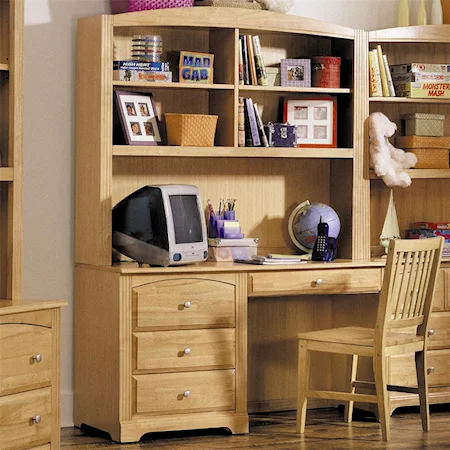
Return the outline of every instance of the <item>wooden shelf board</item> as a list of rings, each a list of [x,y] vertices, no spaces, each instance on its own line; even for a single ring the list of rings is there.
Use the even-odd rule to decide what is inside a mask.
[[[117,81],[113,81],[113,86],[119,87],[133,88],[144,89],[142,88],[151,89],[186,89],[223,90],[233,90],[235,85],[229,84],[219,84],[197,83],[164,82],[139,82]]]
[[[9,64],[1,64],[0,62],[0,71],[9,71]]]
[[[396,42],[403,43],[407,42],[426,43],[430,43],[434,42],[439,43],[450,43],[450,25],[426,25],[424,26],[419,26],[399,27],[373,31],[369,32],[369,42],[375,42],[379,43],[386,42]]]
[[[370,97],[368,102],[374,102],[397,103],[434,103],[438,104],[442,103],[450,103],[450,99],[428,98],[421,98],[399,97]]]
[[[303,93],[309,93],[332,94],[348,94],[353,91],[349,88],[330,88],[308,87],[303,88],[299,87],[270,86],[261,86],[239,85],[239,91],[252,91],[275,92],[280,92]]]
[[[412,179],[441,179],[450,178],[450,169],[412,169],[404,171],[409,174]],[[369,174],[370,179],[381,179],[371,170]]]
[[[13,181],[14,177],[13,172],[13,168],[7,167],[0,167],[0,181]]]
[[[148,156],[153,157],[157,156],[168,157],[243,157],[247,158],[251,157],[286,158],[345,158],[349,159],[353,158],[354,152],[352,148],[275,148],[253,147],[191,147],[169,146],[135,146],[121,145],[119,146],[113,146],[113,156]]]

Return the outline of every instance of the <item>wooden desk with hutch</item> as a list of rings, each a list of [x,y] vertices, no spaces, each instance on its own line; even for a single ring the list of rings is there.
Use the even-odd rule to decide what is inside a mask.
[[[227,427],[235,433],[248,432],[248,411],[294,409],[296,393],[296,333],[343,324],[373,326],[384,261],[370,258],[376,248],[389,190],[367,170],[365,121],[373,105],[387,109],[391,118],[399,123],[401,110],[407,107],[413,111],[424,103],[398,99],[369,102],[367,59],[370,34],[308,19],[263,11],[197,7],[83,18],[78,23],[76,251],[75,356],[75,425],[90,425],[109,432],[114,440],[132,443],[148,432],[218,427]],[[260,238],[259,254],[293,252],[287,229],[287,216],[304,199],[330,204],[337,212],[342,222],[338,261],[273,267],[215,263],[166,268],[140,268],[134,263],[111,264],[111,210],[118,201],[145,184],[184,183],[198,185],[204,201],[209,197],[215,205],[222,196],[238,198],[237,215],[246,236]],[[338,97],[338,148],[238,148],[237,110],[239,96],[250,97],[264,107],[263,122],[277,121],[279,102],[283,96],[313,96],[318,94]],[[113,93],[115,89],[152,93],[160,119],[165,112],[219,114],[215,147],[123,146],[113,141]],[[130,39],[133,34],[157,34],[163,37],[164,52],[186,50],[215,54],[214,84],[121,82],[113,80],[112,60],[129,59]],[[341,88],[296,88],[240,85],[238,78],[239,34],[259,34],[265,65],[279,64],[281,58],[323,55],[342,57]],[[433,216],[435,221],[447,221],[450,211],[437,192],[449,192],[449,171],[418,171],[413,171],[414,209],[407,189],[398,193],[397,209],[402,230],[411,222]],[[450,389],[441,387],[448,381],[450,292],[449,268],[444,265],[439,283],[436,324],[432,403],[450,401]],[[440,42],[440,50],[450,59],[449,31],[433,27],[414,31],[412,40]],[[345,379],[331,379],[331,365],[345,364],[345,359],[322,359],[315,378],[318,383],[344,387]],[[410,377],[409,361],[391,361],[390,377]],[[391,407],[417,403],[413,395],[391,397]],[[391,61],[401,63],[403,43],[396,35]],[[423,44],[418,45],[425,63],[434,56]],[[373,39],[390,39],[389,30]],[[450,104],[443,102],[438,106],[444,111]],[[444,126],[450,135],[450,120]]]

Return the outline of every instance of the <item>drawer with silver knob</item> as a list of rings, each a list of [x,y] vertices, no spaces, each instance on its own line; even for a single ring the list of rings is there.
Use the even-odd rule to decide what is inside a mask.
[[[228,368],[235,368],[235,328],[224,328],[222,329],[183,330],[175,331],[140,332],[133,333],[133,353],[136,364],[134,368],[138,371],[162,371]]]
[[[41,326],[21,323],[0,323],[0,395],[5,395],[31,389],[47,386],[51,384],[52,357],[52,329]]]
[[[444,312],[440,313],[432,313],[430,320],[430,328],[428,336],[428,348],[431,349],[446,348],[450,348],[450,312]]]
[[[234,410],[235,406],[235,370],[215,370],[206,371],[171,373],[142,375],[133,375],[133,381],[135,414],[196,412]]]
[[[233,327],[235,323],[235,286],[229,282],[205,279],[185,278],[160,280],[133,288],[133,326],[135,330],[184,329],[202,327]]]
[[[293,271],[273,271],[261,273],[251,273],[249,276],[249,296],[270,296],[307,294],[310,295],[339,294],[376,292],[380,290],[381,286],[381,272],[379,268],[358,268],[358,270],[352,269],[297,270]]]
[[[51,426],[52,422],[51,411],[51,388],[47,387],[17,394],[7,395],[0,398],[0,449],[5,450],[27,448],[46,444],[51,441]]]

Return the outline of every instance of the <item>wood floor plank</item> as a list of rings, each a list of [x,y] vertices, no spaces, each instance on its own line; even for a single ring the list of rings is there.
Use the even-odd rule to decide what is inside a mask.
[[[295,411],[265,414],[251,415],[250,431],[248,435],[232,435],[223,430],[205,430],[146,434],[139,443],[129,444],[120,444],[110,441],[109,436],[91,428],[63,428],[61,432],[61,449],[70,450],[92,450],[96,449],[113,450],[153,449],[222,450],[264,450],[269,448],[276,450],[342,450],[357,449],[420,450],[427,448],[438,450],[450,449],[450,405],[432,405],[431,410],[431,432],[427,433],[422,431],[419,408],[398,408],[391,418],[391,439],[387,444],[381,440],[381,426],[372,415],[355,409],[352,424],[344,423],[343,408],[333,409],[308,410],[305,434],[301,436],[296,434]]]

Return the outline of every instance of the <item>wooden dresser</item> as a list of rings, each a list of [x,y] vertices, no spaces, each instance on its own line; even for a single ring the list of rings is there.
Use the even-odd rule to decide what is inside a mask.
[[[60,448],[60,350],[60,308],[67,303],[60,301],[52,301],[25,303],[13,305],[12,301],[0,300],[0,449],[5,450],[34,449],[45,450],[56,450]]]

